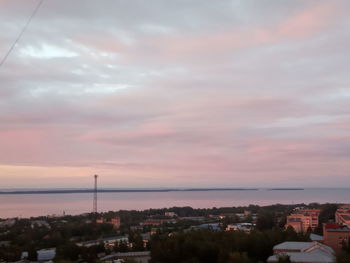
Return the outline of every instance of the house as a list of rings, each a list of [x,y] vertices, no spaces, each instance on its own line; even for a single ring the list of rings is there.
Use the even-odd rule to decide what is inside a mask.
[[[341,250],[343,246],[347,246],[349,244],[350,236],[350,229],[347,225],[333,224],[324,224],[323,227],[323,236],[324,240],[323,243],[331,247],[337,252]]]
[[[293,227],[296,232],[298,233],[302,232],[306,233],[310,227],[313,230],[317,227],[319,223],[319,219],[320,209],[299,209],[292,213],[291,215],[287,216],[287,222],[284,228],[288,228],[289,226]]]
[[[284,242],[275,246],[274,246],[273,250],[274,254],[268,258],[267,262],[271,263],[278,262],[280,256],[288,255],[292,263],[335,263],[334,250],[330,247],[322,244],[318,242]]]

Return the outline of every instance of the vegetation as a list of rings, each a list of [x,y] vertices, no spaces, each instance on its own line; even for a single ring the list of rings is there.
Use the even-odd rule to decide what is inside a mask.
[[[245,207],[229,207],[206,209],[194,209],[190,207],[175,207],[167,209],[151,209],[143,211],[124,211],[101,213],[96,216],[109,220],[117,216],[121,218],[121,227],[117,230],[109,223],[95,224],[96,215],[88,214],[76,216],[67,216],[56,218],[42,217],[27,219],[16,219],[13,225],[0,228],[0,241],[10,241],[10,245],[0,246],[0,261],[12,262],[19,260],[22,252],[27,251],[29,260],[35,260],[37,256],[36,250],[47,248],[56,248],[56,262],[83,262],[94,263],[101,256],[116,252],[151,250],[152,262],[156,263],[189,262],[247,263],[264,262],[272,253],[273,246],[284,241],[308,241],[308,234],[297,234],[293,228],[284,228],[286,217],[294,208],[307,205],[301,204],[293,205],[274,205],[262,207],[253,205]],[[111,247],[107,247],[103,243],[90,247],[77,247],[77,242],[96,240],[117,235],[128,235],[130,244],[124,242],[118,243]],[[332,204],[311,204],[307,207],[321,209],[320,224],[333,219],[336,205]],[[250,233],[227,231],[223,231],[229,223],[250,222],[256,224],[255,230]],[[218,223],[221,227],[220,231],[205,229],[195,231],[193,227],[205,223]],[[159,226],[141,226],[139,223],[147,219],[161,219],[165,222]],[[337,256],[338,263],[349,262],[349,255],[348,246],[344,246],[344,251]],[[164,216],[164,212],[174,212],[179,216],[174,219]],[[152,234],[148,243],[144,243],[143,237],[145,233]],[[40,220],[48,224],[33,225],[33,221]],[[287,258],[281,258],[280,263],[289,262]],[[190,217],[202,217],[204,221],[196,220]],[[245,211],[250,211],[242,219]],[[323,231],[320,227],[316,232]]]
[[[198,262],[209,263],[239,262],[252,262],[265,261],[272,253],[273,246],[286,240],[303,241],[308,241],[308,236],[301,234],[297,234],[293,231],[284,231],[278,228],[270,230],[254,231],[249,234],[238,231],[218,231],[204,230],[198,231],[196,230],[185,233],[178,233],[170,236],[164,235],[155,236],[152,243],[152,262],[167,262],[171,263],[182,262]]]

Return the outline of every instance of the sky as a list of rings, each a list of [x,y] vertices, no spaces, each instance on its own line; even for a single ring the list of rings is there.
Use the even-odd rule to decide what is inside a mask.
[[[94,173],[100,175],[99,184],[103,187],[139,188],[148,187],[350,187],[350,2],[346,0],[273,1],[269,0],[220,1],[204,0],[134,0],[130,1],[108,0],[44,0],[43,4],[0,71],[0,170],[1,188],[31,188],[92,187]],[[0,59],[7,52],[35,8],[39,0],[0,0]]]

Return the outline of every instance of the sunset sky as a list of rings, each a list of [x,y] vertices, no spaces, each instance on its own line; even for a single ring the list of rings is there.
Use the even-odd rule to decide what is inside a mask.
[[[112,0],[45,0],[24,34],[0,70],[0,170],[1,188],[30,187],[91,187],[93,174],[100,174],[100,186],[110,187],[349,187],[350,180],[350,1],[285,1],[141,0],[122,1]],[[0,0],[0,60],[5,55],[35,8],[38,0]]]

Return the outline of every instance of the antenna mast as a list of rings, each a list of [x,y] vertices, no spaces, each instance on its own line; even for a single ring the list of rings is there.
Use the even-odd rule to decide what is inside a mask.
[[[94,175],[94,192],[93,207],[93,213],[96,214],[97,214],[97,183],[98,175]]]

